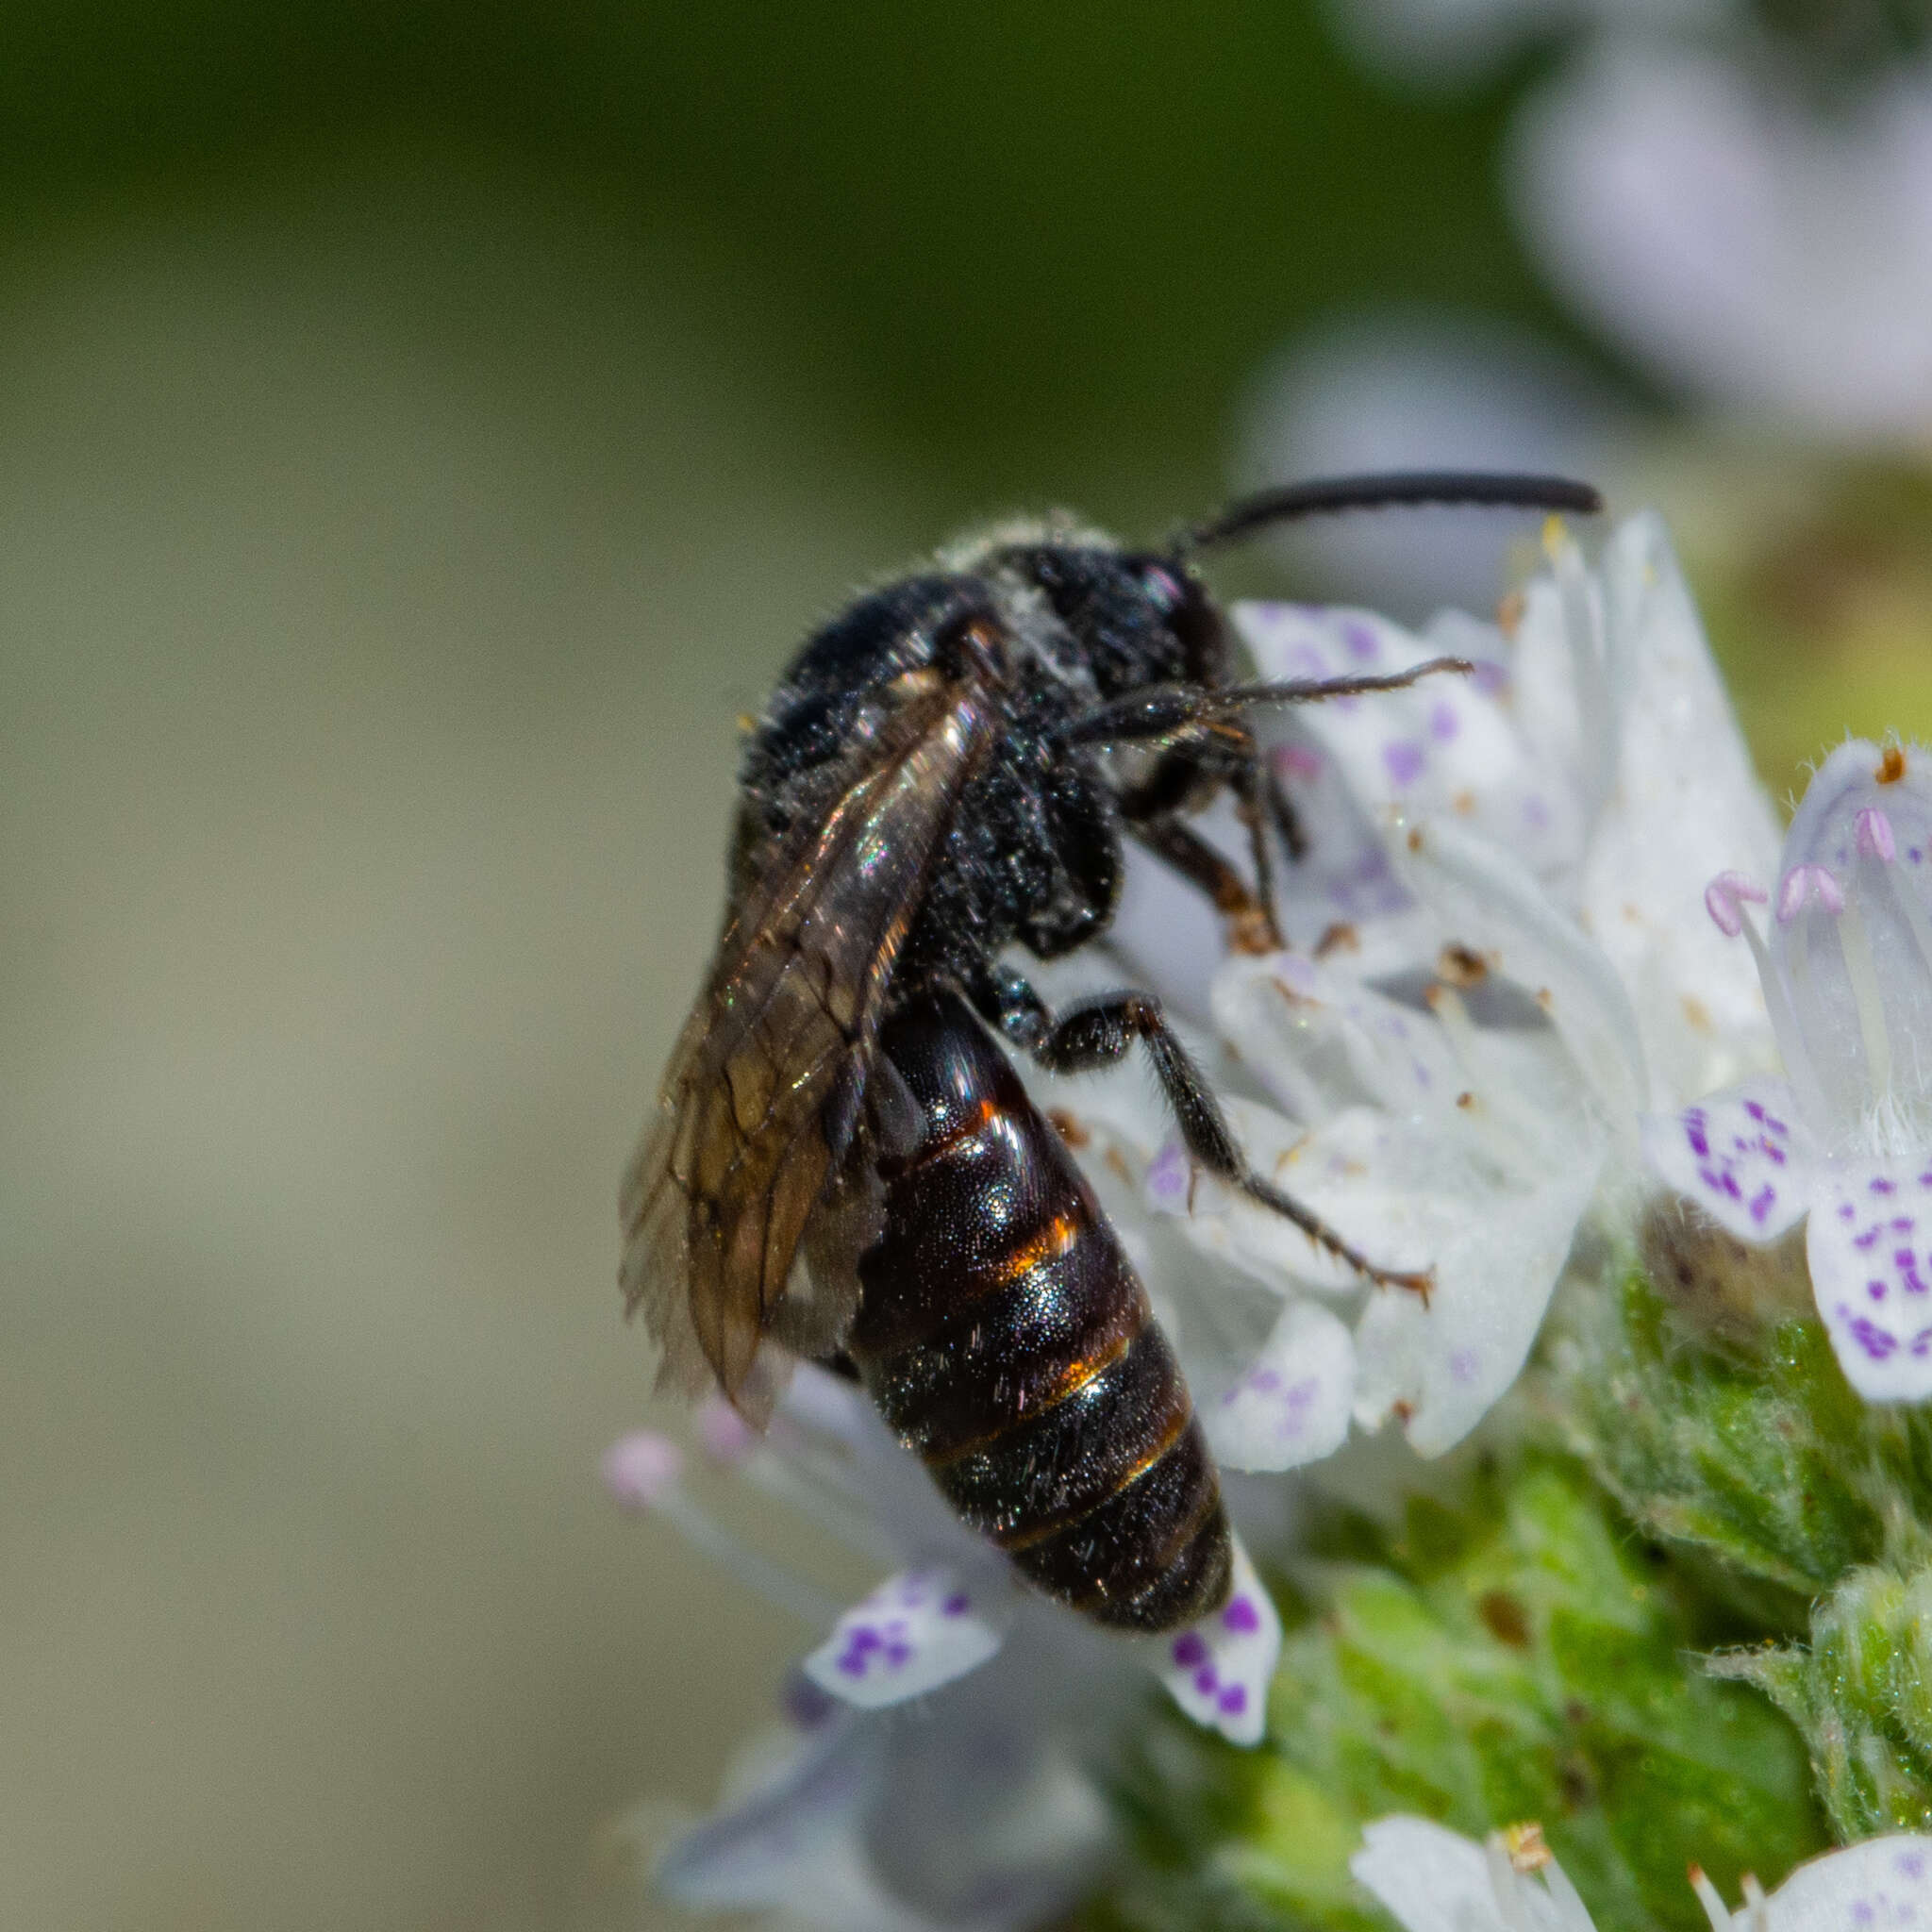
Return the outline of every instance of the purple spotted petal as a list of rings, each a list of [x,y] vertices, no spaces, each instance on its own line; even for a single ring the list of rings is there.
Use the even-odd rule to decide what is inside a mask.
[[[1924,1177],[1929,1163],[1923,1158],[1907,1163],[1833,1161],[1822,1171],[1806,1244],[1814,1294],[1846,1378],[1868,1401],[1919,1401],[1932,1395],[1932,1188]]]
[[[1769,1932],[1924,1932],[1932,1922],[1932,1836],[1898,1834],[1875,1839],[1824,1855],[1795,1869],[1767,1902],[1763,1923]],[[1742,1911],[1736,1920],[1740,1928],[1754,1922]]]
[[[1158,1674],[1188,1716],[1239,1744],[1251,1745],[1259,1741],[1265,1726],[1267,1691],[1280,1650],[1281,1629],[1278,1614],[1237,1537],[1229,1598],[1220,1609],[1190,1628],[1164,1641]]]
[[[1356,1381],[1355,1345],[1347,1326],[1329,1310],[1312,1302],[1295,1301],[1282,1313],[1257,1358],[1229,1389],[1207,1404],[1202,1414],[1216,1459],[1223,1467],[1253,1471],[1281,1471],[1325,1457],[1341,1446],[1348,1432]]]
[[[840,1618],[829,1639],[802,1661],[801,1669],[820,1688],[849,1704],[868,1708],[897,1703],[931,1690],[979,1667],[1000,1648],[1006,1634],[1006,1604],[985,1602],[984,1588],[969,1590],[954,1573],[938,1567],[900,1572]]]
[[[1793,1227],[1810,1207],[1813,1170],[1800,1143],[1792,1094],[1784,1081],[1762,1076],[1708,1097],[1674,1115],[1648,1115],[1641,1124],[1641,1147],[1652,1169],[1663,1182],[1700,1207],[1730,1233],[1754,1244],[1774,1241]]]

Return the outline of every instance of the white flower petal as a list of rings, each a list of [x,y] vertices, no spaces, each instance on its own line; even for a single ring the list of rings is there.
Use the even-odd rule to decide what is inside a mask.
[[[1460,618],[1454,638],[1417,636],[1368,611],[1289,605],[1236,607],[1236,619],[1267,676],[1323,677],[1400,672],[1454,646],[1484,667],[1474,676],[1435,675],[1405,691],[1335,699],[1303,708],[1295,721],[1341,768],[1356,796],[1374,811],[1395,806],[1425,815],[1450,815],[1490,839],[1506,842],[1540,874],[1574,863],[1583,849],[1584,823],[1561,768],[1552,768],[1533,754],[1507,708],[1509,650],[1495,628]]]
[[[1581,877],[1582,922],[1612,961],[1633,999],[1651,1071],[1672,1100],[1701,1093],[1768,1063],[1773,1048],[1764,1001],[1749,949],[1725,938],[1703,912],[1708,880],[1724,871],[1769,882],[1777,863],[1779,835],[1770,801],[1757,778],[1660,519],[1644,514],[1618,527],[1602,561],[1609,688],[1617,726],[1611,789],[1591,834]]]
[[[1533,1185],[1510,1179],[1472,1160],[1453,1162],[1439,1133],[1412,1125],[1381,1123],[1360,1164],[1363,1178],[1310,1189],[1310,1204],[1353,1236],[1368,1241],[1377,1261],[1391,1248],[1406,1265],[1433,1265],[1434,1281],[1427,1304],[1409,1291],[1380,1289],[1371,1292],[1357,1327],[1357,1421],[1372,1428],[1392,1412],[1402,1415],[1410,1444],[1423,1456],[1439,1455],[1463,1438],[1513,1382],[1529,1352],[1602,1163],[1602,1142],[1566,1135],[1561,1120],[1553,1121],[1542,1171]],[[1368,1231],[1378,1219],[1386,1231],[1378,1238]]]
[[[1533,993],[1606,1106],[1612,1123],[1633,1123],[1649,1091],[1641,1038],[1629,996],[1607,958],[1552,902],[1513,852],[1465,833],[1459,825],[1434,820],[1415,823],[1398,837],[1394,848],[1406,877],[1456,938],[1474,950],[1495,971]]]
[[[1158,1674],[1181,1708],[1194,1721],[1244,1746],[1258,1742],[1265,1729],[1267,1691],[1279,1655],[1281,1628],[1278,1613],[1238,1537],[1233,1540],[1234,1568],[1228,1603],[1220,1610],[1166,1641]]]
[[[1216,976],[1211,1002],[1222,1037],[1237,1043],[1243,1061],[1296,1120],[1314,1125],[1351,1106],[1367,1103],[1399,1113],[1449,1108],[1464,1084],[1453,1053],[1431,1017],[1368,989],[1352,971],[1344,973],[1295,954],[1283,953],[1264,958],[1232,958]]]
[[[949,1569],[929,1568],[904,1572],[891,1578],[839,1619],[829,1639],[803,1660],[801,1668],[821,1689],[847,1703],[866,1709],[897,1703],[931,1690],[979,1667],[998,1651],[1006,1636],[1011,1606],[983,1586],[970,1587]]]
[[[1739,1239],[1757,1244],[1776,1240],[1797,1224],[1811,1206],[1813,1176],[1797,1123],[1796,1098],[1787,1083],[1765,1075],[1708,1097],[1674,1115],[1649,1115],[1641,1122],[1641,1138],[1645,1158],[1658,1176]]]
[[[1767,1932],[1923,1932],[1932,1912],[1932,1837],[1896,1833],[1826,1854],[1797,1868],[1767,1901]],[[1740,1928],[1751,1924],[1747,1915],[1740,1914]]]
[[[862,1725],[848,1724],[808,1740],[775,1779],[741,1802],[709,1818],[671,1846],[653,1874],[658,1889],[675,1904],[708,1910],[784,1910],[798,1924],[827,1928],[825,1932],[939,1932],[934,1922],[907,1908],[885,1890],[873,1873],[862,1840],[866,1813],[877,1797],[883,1740]]]
[[[1932,1395],[1932,1149],[1926,1158],[1911,1163],[1834,1161],[1822,1168],[1807,1229],[1807,1253],[1814,1294],[1841,1367],[1853,1386],[1869,1401],[1919,1401]]]
[[[1283,1471],[1329,1456],[1346,1438],[1355,1391],[1355,1347],[1347,1327],[1335,1314],[1315,1304],[1297,1300],[1285,1308],[1258,1357],[1227,1390],[1204,1407],[1202,1418],[1214,1457],[1223,1467],[1246,1471]]]
[[[1350,1872],[1398,1920],[1407,1932],[1512,1932],[1506,1925],[1491,1890],[1484,1848],[1448,1828],[1419,1816],[1398,1815],[1373,1822],[1363,1829],[1363,1846],[1350,1860]]]

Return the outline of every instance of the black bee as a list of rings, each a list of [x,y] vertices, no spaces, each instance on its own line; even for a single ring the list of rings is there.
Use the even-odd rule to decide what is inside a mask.
[[[623,1188],[624,1292],[665,1350],[660,1381],[717,1390],[761,1423],[790,1357],[832,1360],[855,1372],[965,1523],[997,1542],[1034,1585],[1107,1626],[1162,1632],[1193,1622],[1225,1599],[1232,1554],[1216,1476],[1181,1375],[1131,1265],[1058,1135],[1030,1102],[989,1030],[1057,1074],[1103,1068],[1144,1043],[1192,1161],[1292,1222],[1374,1283],[1426,1291],[1426,1276],[1384,1272],[1247,1165],[1220,1106],[1147,993],[1128,991],[1053,1013],[1004,955],[1016,943],[1046,960],[1104,934],[1122,889],[1124,838],[1132,836],[1208,895],[1252,945],[1276,942],[1269,821],[1293,850],[1296,830],[1243,717],[1251,707],[1389,689],[1467,663],[1439,658],[1399,676],[1240,684],[1229,628],[1188,560],[1202,550],[1290,518],[1378,505],[1471,503],[1592,512],[1600,502],[1588,487],[1537,476],[1401,475],[1304,484],[1243,499],[1160,550],[1135,551],[1058,525],[1002,530],[859,600],[807,641],[744,749],[724,931]],[[1252,882],[1188,824],[1223,789],[1230,791],[1250,835]]]

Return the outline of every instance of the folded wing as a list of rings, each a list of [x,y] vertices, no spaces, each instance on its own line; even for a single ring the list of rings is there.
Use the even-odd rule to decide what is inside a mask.
[[[775,1384],[756,1372],[785,1303],[794,1257],[810,1217],[858,1121],[883,1003],[906,933],[924,898],[963,788],[992,741],[993,711],[984,688],[921,671],[900,679],[880,720],[848,760],[826,812],[760,858],[723,939],[710,976],[683,1030],[623,1190],[623,1291],[665,1350],[659,1379],[695,1392],[713,1383],[757,1421]],[[788,1345],[833,1347],[851,1308],[827,1297],[823,1309],[789,1309],[783,1336]]]

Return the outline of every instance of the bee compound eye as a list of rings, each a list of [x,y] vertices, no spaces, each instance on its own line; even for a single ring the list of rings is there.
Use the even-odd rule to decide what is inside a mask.
[[[1166,564],[1158,562],[1147,565],[1142,574],[1142,586],[1146,594],[1166,614],[1177,608],[1187,598],[1188,587],[1182,578]]]

